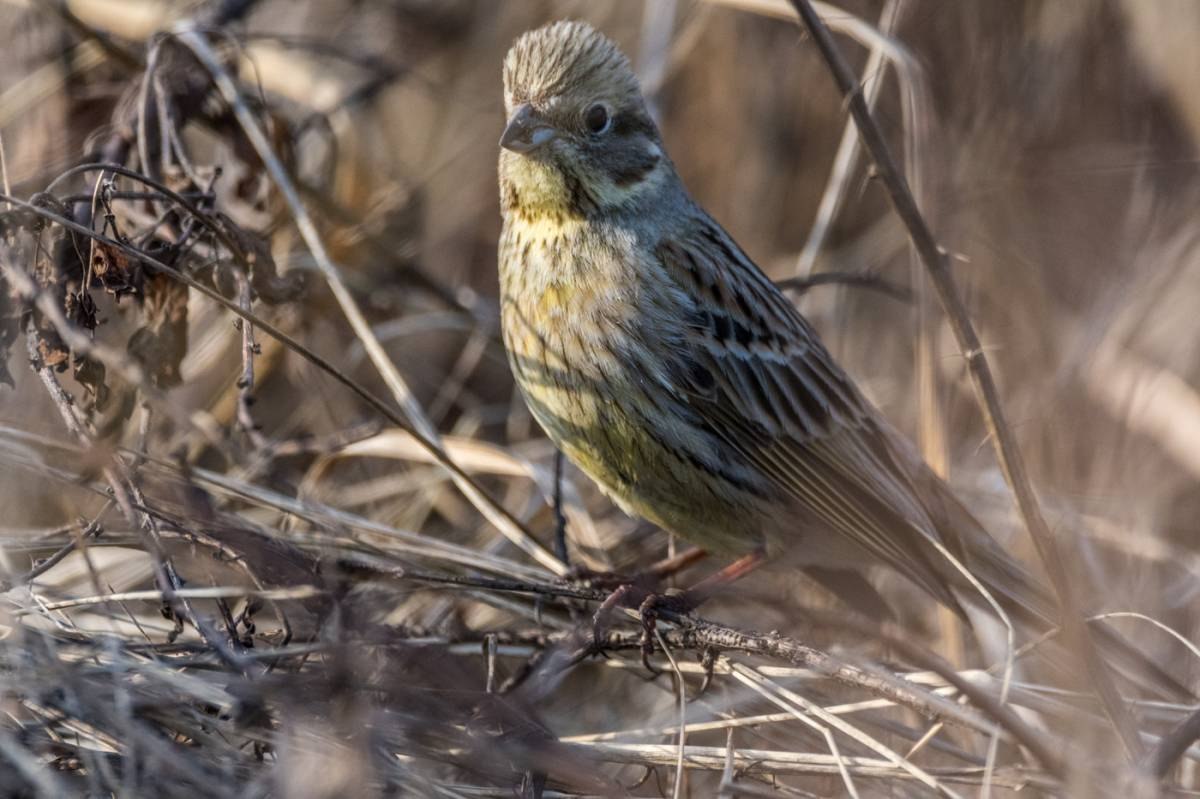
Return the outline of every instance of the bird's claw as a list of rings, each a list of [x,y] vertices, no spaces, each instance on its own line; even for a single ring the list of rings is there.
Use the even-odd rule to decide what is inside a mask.
[[[703,669],[703,678],[696,695],[697,697],[701,696],[706,692],[712,681],[716,663],[719,652],[715,647],[709,646],[703,650],[701,657],[701,666]]]
[[[648,594],[639,606],[639,613],[642,630],[640,642],[641,661],[644,667],[655,679],[662,671],[651,663],[650,659],[654,652],[654,641],[656,636],[657,612],[658,603],[660,596],[656,594]]]
[[[661,674],[661,670],[652,664],[650,659],[654,653],[657,634],[657,623],[660,613],[664,611],[677,614],[684,614],[693,611],[697,604],[687,592],[673,592],[664,594],[650,593],[645,595],[638,607],[638,611],[641,625],[640,650],[642,664],[654,678]]]
[[[655,678],[662,672],[650,660],[655,650],[657,622],[660,612],[687,613],[694,609],[696,604],[686,592],[661,594],[648,591],[636,585],[627,583],[618,587],[602,602],[593,617],[591,645],[588,649],[589,654],[602,653],[606,646],[608,632],[615,609],[637,607],[641,625],[640,648],[641,663]]]

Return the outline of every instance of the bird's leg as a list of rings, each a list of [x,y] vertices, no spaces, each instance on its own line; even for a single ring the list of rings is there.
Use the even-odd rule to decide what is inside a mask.
[[[665,577],[675,573],[705,556],[704,551],[694,547],[673,557],[656,562],[647,569],[631,576],[612,572],[595,571],[582,566],[573,567],[564,579],[569,582],[581,582],[591,587],[612,591],[593,614],[591,646],[587,649],[591,654],[604,651],[603,641],[609,627],[614,610],[621,607],[637,607]]]
[[[682,570],[704,558],[707,554],[704,550],[697,548],[690,548],[672,557],[663,559],[654,563],[646,569],[631,575],[602,571],[594,571],[582,566],[573,567],[565,578],[571,582],[581,582],[596,588],[618,589],[623,586],[637,586],[648,589],[658,585],[662,580]]]
[[[682,595],[687,596],[692,604],[688,610],[694,609],[704,602],[720,590],[738,581],[756,569],[765,562],[766,554],[763,549],[757,549],[741,557],[687,589]]]
[[[657,673],[657,669],[650,664],[649,657],[653,654],[656,623],[660,610],[680,614],[690,613],[722,589],[741,579],[762,564],[765,559],[765,551],[758,549],[731,563],[682,592],[674,592],[667,594],[648,593],[638,607],[642,625],[641,652],[643,665],[653,673]]]
[[[610,625],[613,611],[621,607],[638,607],[666,577],[676,573],[707,555],[701,548],[690,548],[684,552],[656,562],[646,569],[632,575],[592,570],[580,565],[571,568],[564,579],[569,583],[578,582],[593,588],[612,591],[593,615],[591,646],[587,649],[591,654],[604,651],[603,641]]]
[[[681,571],[691,565],[706,557],[707,553],[703,549],[692,547],[671,557],[660,560],[650,566],[642,575],[651,576],[660,581]]]
[[[714,673],[719,651],[716,647],[710,646],[706,646],[703,651],[700,660],[701,665],[703,669],[703,678],[696,695],[698,697],[703,695],[707,690],[711,683]]]
[[[759,549],[726,566],[686,590],[660,594],[650,590],[645,582],[623,582],[602,603],[593,617],[592,649],[597,652],[603,650],[603,641],[613,613],[618,608],[638,607],[642,625],[641,649],[643,663],[650,672],[657,674],[658,670],[650,664],[649,658],[653,653],[654,634],[659,613],[663,611],[680,614],[688,613],[697,608],[721,589],[740,579],[758,567],[765,559],[764,553]],[[654,572],[657,567],[672,567],[675,571],[698,559],[704,553],[694,549],[651,567],[645,574],[653,573],[659,577],[672,571]]]
[[[592,635],[592,647],[595,652],[601,652],[603,648],[603,640],[609,626],[615,608],[631,606],[636,602],[644,601],[640,597],[646,597],[649,593],[633,584],[627,583],[617,587],[601,604],[593,616]]]
[[[564,457],[561,450],[555,451],[554,469],[553,511],[555,520],[555,554],[564,565],[569,565],[569,559],[566,536],[566,518],[563,512],[563,499],[562,494],[563,480]]]

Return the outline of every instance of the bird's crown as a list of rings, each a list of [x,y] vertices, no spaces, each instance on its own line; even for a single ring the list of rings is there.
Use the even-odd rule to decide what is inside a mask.
[[[610,39],[586,23],[578,21],[558,21],[526,33],[516,40],[506,56],[503,69],[506,102],[510,108],[521,103],[537,103],[548,98],[572,94],[588,85],[606,85],[620,93],[639,95],[639,86],[628,59]]]

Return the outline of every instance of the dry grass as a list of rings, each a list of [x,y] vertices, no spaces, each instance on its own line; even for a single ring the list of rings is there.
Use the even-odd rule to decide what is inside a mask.
[[[515,393],[497,336],[495,142],[501,123],[499,62],[513,36],[550,18],[584,15],[621,41],[643,71],[676,163],[696,194],[775,278],[809,286],[798,301],[854,376],[1013,553],[1039,563],[995,460],[965,364],[905,233],[848,132],[845,107],[813,41],[801,38],[785,0],[512,1],[445,0],[174,3],[166,0],[0,0],[0,26],[11,44],[0,69],[0,337],[12,386],[0,389],[0,563],[4,594],[0,794],[19,796],[743,796],[1189,795],[1200,790],[1194,700],[1159,696],[1115,676],[1135,737],[1123,745],[1089,678],[1053,670],[1039,657],[1053,642],[1019,642],[1014,676],[980,652],[973,635],[891,575],[876,576],[899,618],[882,626],[849,616],[835,597],[785,571],[757,573],[695,617],[663,620],[653,681],[642,668],[632,619],[613,627],[605,656],[588,655],[583,634],[601,591],[560,581],[567,568],[554,552],[558,496],[574,564],[629,572],[669,553],[677,543],[614,509],[569,465],[558,488],[553,454]],[[1066,568],[1055,580],[1097,624],[1111,625],[1189,688],[1198,673],[1200,411],[1199,105],[1189,76],[1200,9],[1188,0],[1084,0],[1074,3],[894,0],[824,8],[867,94],[950,266],[1000,388],[999,397]]]

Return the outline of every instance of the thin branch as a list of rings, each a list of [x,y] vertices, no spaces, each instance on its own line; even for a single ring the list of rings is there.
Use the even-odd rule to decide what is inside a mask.
[[[821,272],[802,276],[798,276],[776,281],[776,286],[782,290],[794,292],[801,295],[814,287],[824,285],[845,285],[869,289],[902,302],[911,303],[913,299],[913,293],[907,288],[870,273],[830,272]]]
[[[895,781],[915,779],[912,775],[883,759],[863,757],[844,757],[842,763],[833,755],[750,749],[742,749],[734,752],[735,769],[744,774],[800,774],[837,776],[843,767],[855,776]],[[570,750],[577,751],[586,756],[617,763],[672,765],[677,757],[677,747],[672,744],[641,744],[606,742],[563,744]],[[723,772],[728,754],[726,747],[690,746],[685,747],[685,764],[688,768]],[[1034,786],[1052,790],[1056,787],[1053,783],[1014,768],[1003,774],[996,784],[1015,790]],[[930,769],[942,781],[979,784],[983,770],[970,768]]]
[[[797,278],[815,277],[813,270],[814,264],[845,198],[859,150],[859,139],[857,131],[852,122],[848,122],[844,129],[818,209],[796,264],[795,273]],[[868,107],[873,108],[881,90],[884,76],[885,50],[878,42],[871,46],[867,62],[862,73],[862,82]],[[880,16],[881,34],[893,25],[898,14],[899,0],[888,0]]]
[[[58,564],[74,551],[84,539],[97,537],[104,531],[100,521],[112,506],[113,502],[110,498],[93,521],[84,525],[81,518],[79,528],[74,530],[75,533],[68,542],[50,555],[44,558],[25,574],[12,581],[0,581],[0,592],[6,591],[15,585],[27,585],[41,576]]]
[[[149,601],[161,602],[176,599],[221,599],[251,597],[274,600],[296,600],[322,596],[325,592],[319,587],[308,585],[297,585],[287,588],[261,590],[240,586],[221,586],[190,588],[181,588],[174,590],[138,590],[75,598],[41,604],[36,611],[49,611],[102,604],[110,602]],[[18,616],[36,612],[32,609],[21,609],[13,612]]]
[[[251,408],[255,401],[254,393],[255,383],[254,358],[259,351],[259,345],[255,342],[253,324],[243,318],[238,318],[242,340],[241,345],[242,370],[236,384],[237,392],[237,404],[236,417],[252,446],[257,450],[263,450],[269,443],[254,418]],[[251,310],[251,288],[248,276],[240,269],[236,269],[235,280],[238,286],[238,301],[241,308],[249,314]]]

